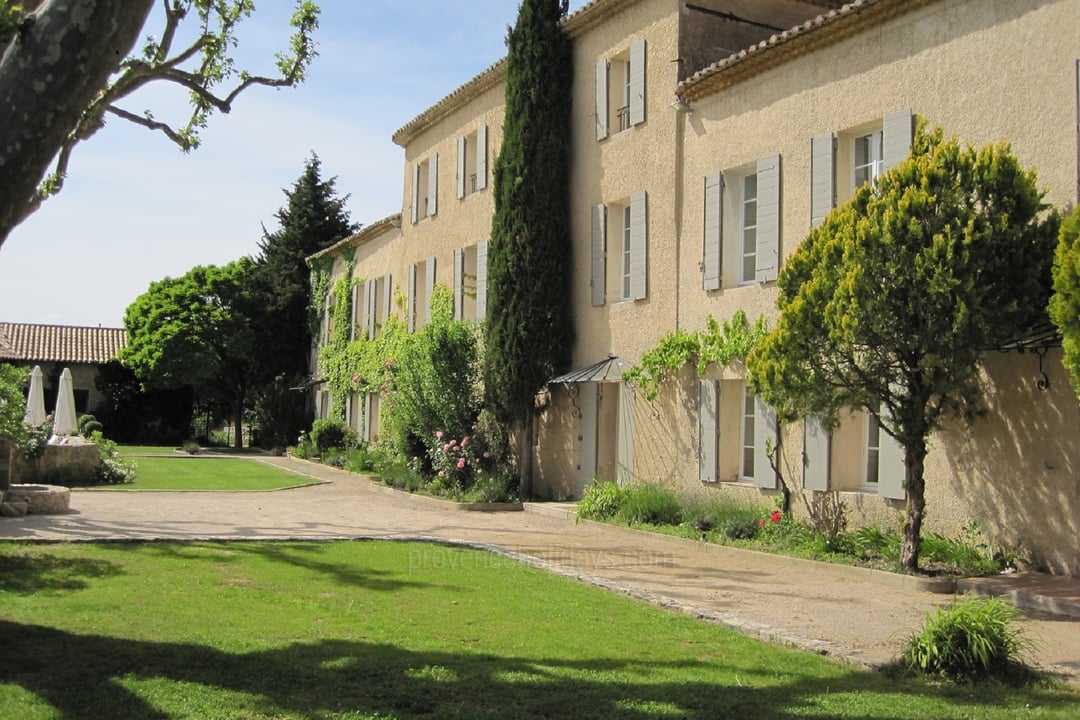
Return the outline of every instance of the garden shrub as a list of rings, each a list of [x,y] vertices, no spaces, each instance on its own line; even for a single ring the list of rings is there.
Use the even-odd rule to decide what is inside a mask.
[[[84,437],[90,437],[96,431],[103,431],[103,427],[102,423],[98,421],[94,415],[90,414],[83,414],[78,417],[77,422],[77,426],[79,434]]]
[[[601,521],[614,519],[619,513],[629,494],[628,489],[618,486],[615,482],[594,480],[585,490],[582,498],[579,502],[577,508],[578,518],[597,520]]]
[[[473,484],[465,498],[469,502],[488,503],[501,503],[516,502],[518,499],[516,495],[517,481],[501,474],[488,474],[478,478]]]
[[[938,610],[933,614],[928,614],[924,629],[907,640],[900,658],[908,669],[924,674],[945,677],[958,682],[976,681],[992,678],[1003,680],[1014,679],[1025,674],[1019,653],[1032,645],[1021,629],[1014,624],[1020,614],[1015,608],[1000,598],[973,598]]]
[[[323,454],[330,449],[345,450],[352,431],[343,421],[329,418],[315,421],[309,435],[312,444],[317,453]]]
[[[760,525],[759,519],[755,517],[730,517],[723,521],[718,528],[724,537],[734,540],[747,539],[752,539],[757,535]]]
[[[656,485],[645,484],[630,488],[629,492],[618,513],[618,518],[629,524],[677,525],[682,522],[682,507],[679,497],[669,490]]]

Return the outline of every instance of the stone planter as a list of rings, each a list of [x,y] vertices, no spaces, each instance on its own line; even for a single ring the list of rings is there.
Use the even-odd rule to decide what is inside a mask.
[[[4,516],[19,516],[29,514],[62,514],[70,511],[70,489],[60,486],[36,484],[17,484],[12,486],[4,496],[4,502],[0,508]]]

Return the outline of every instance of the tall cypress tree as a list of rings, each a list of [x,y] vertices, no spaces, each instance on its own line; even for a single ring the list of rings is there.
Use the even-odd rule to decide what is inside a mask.
[[[310,295],[310,270],[306,263],[307,257],[353,234],[360,226],[351,221],[345,206],[349,196],[337,196],[334,178],[322,180],[320,158],[313,152],[291,190],[284,190],[288,203],[275,214],[280,227],[273,232],[264,231],[256,264],[257,284],[263,299],[264,313],[258,321],[258,379],[261,389],[259,400],[266,412],[261,412],[263,429],[272,436],[262,440],[274,444],[295,442],[295,435],[305,424],[303,396],[296,393],[287,394],[287,388],[306,376],[312,345],[312,336],[308,318]]]
[[[548,379],[564,369],[569,360],[574,331],[570,311],[570,244],[568,208],[571,90],[573,74],[572,47],[560,23],[568,10],[567,0],[522,0],[515,26],[507,32],[506,100],[503,144],[494,164],[495,207],[488,256],[488,317],[485,328],[485,403],[498,419],[509,426],[515,439],[523,495],[528,493],[532,470],[531,442],[535,413],[535,396]]]

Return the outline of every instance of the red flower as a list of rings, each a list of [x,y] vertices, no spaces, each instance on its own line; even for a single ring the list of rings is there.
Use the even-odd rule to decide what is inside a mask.
[[[782,518],[781,512],[778,510],[774,510],[771,515],[770,519],[772,523],[780,523]],[[763,523],[764,525],[764,520]]]
[[[766,525],[766,520],[762,519],[761,521],[760,519],[759,526],[765,527],[764,526]]]

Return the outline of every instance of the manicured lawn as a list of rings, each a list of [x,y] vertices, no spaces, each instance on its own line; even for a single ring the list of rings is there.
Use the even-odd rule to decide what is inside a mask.
[[[121,455],[126,456],[159,455],[171,455],[175,453],[177,448],[173,446],[124,445],[122,445],[117,448]]]
[[[386,718],[992,718],[1080,716],[1080,697],[1065,691],[935,686],[861,672],[818,656],[777,647],[488,554],[434,545],[344,541],[340,543],[230,543],[0,546],[0,622],[5,660],[0,665],[0,715],[4,718],[215,718],[219,719]]]
[[[247,491],[271,490],[308,484],[310,479],[257,461],[248,459],[181,455],[169,457],[131,457],[137,464],[136,482],[108,488],[126,490],[192,490]]]

